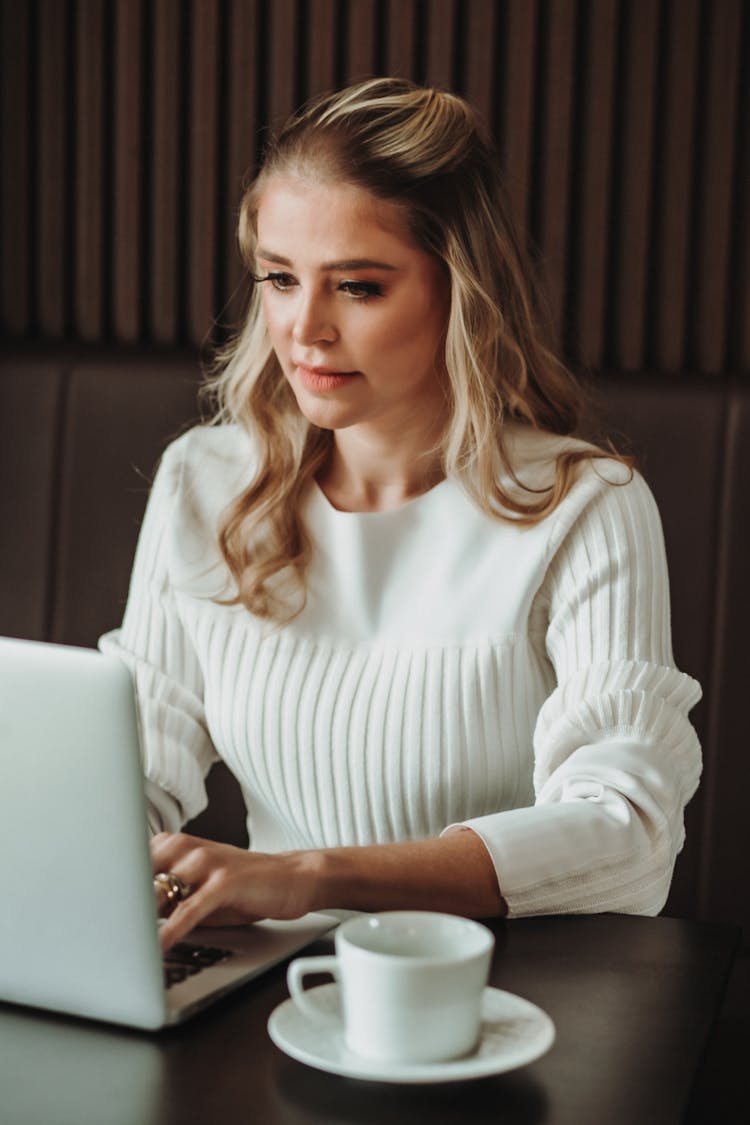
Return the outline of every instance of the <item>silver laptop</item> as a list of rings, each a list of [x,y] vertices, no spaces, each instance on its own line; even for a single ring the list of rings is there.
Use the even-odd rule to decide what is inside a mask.
[[[179,1022],[278,962],[335,926],[335,918],[317,913],[295,922],[262,922],[251,926],[194,930],[165,963],[159,945],[133,687],[129,671],[116,659],[87,649],[0,638],[0,999],[150,1030]]]

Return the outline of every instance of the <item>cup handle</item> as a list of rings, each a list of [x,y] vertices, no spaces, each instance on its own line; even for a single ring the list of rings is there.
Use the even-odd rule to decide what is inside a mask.
[[[338,958],[334,954],[325,956],[305,957],[294,959],[287,969],[287,982],[290,994],[295,1004],[306,1017],[320,1024],[332,1025],[337,1024],[340,1018],[337,1013],[325,1010],[308,998],[303,982],[305,977],[314,973],[330,973],[337,981],[339,977]]]

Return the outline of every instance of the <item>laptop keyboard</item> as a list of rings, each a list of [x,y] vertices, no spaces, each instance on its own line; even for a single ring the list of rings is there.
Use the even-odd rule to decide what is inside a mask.
[[[203,970],[226,960],[232,956],[232,952],[225,949],[182,942],[175,945],[163,957],[164,964],[165,986],[168,988],[198,974]]]

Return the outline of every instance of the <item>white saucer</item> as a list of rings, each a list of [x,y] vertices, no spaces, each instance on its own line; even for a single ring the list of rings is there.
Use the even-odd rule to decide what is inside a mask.
[[[341,1025],[329,1027],[308,1019],[289,998],[274,1010],[269,1019],[268,1030],[272,1041],[289,1056],[312,1067],[348,1077],[372,1081],[415,1084],[440,1083],[473,1079],[509,1071],[531,1062],[546,1052],[555,1040],[555,1028],[549,1016],[535,1005],[511,993],[487,987],[482,996],[480,1042],[475,1052],[465,1057],[438,1063],[390,1063],[368,1060],[350,1051],[345,1044]],[[338,983],[328,983],[308,991],[314,992],[316,1005],[335,1014],[340,1012]]]

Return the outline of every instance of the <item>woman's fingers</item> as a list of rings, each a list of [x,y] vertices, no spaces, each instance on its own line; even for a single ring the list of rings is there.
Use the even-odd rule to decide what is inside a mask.
[[[202,846],[212,843],[183,833],[171,833],[163,832],[154,836],[151,841],[150,846],[153,870],[155,874],[161,871],[169,872],[186,857],[200,850]]]
[[[203,905],[203,912],[210,910],[211,899],[224,895],[231,898],[231,889],[223,884],[220,874],[247,862],[248,856],[247,852],[183,834],[172,834],[162,833],[152,839],[151,849],[154,874],[154,884],[160,904],[160,913],[170,915],[189,898],[193,899],[191,913],[197,910],[196,902]]]
[[[177,905],[195,891],[202,875],[196,868],[196,855],[201,854],[190,837],[162,833],[152,841],[151,848],[154,877],[154,888],[157,899],[157,910],[160,916],[167,916],[173,912]],[[193,873],[187,874],[188,866]]]
[[[177,905],[161,923],[159,931],[160,942],[163,950],[167,950],[199,925],[229,925],[248,924],[259,919],[261,915],[255,916],[235,909],[222,903],[222,896],[210,882]]]
[[[312,884],[307,869],[305,857],[314,853],[285,853],[274,855],[248,852],[242,849],[182,834],[160,833],[151,842],[152,862],[155,875],[161,873],[176,878],[190,888],[187,897],[164,895],[160,890],[160,914],[166,917],[160,928],[161,945],[166,949],[179,940],[191,929],[201,924],[218,925],[233,925],[252,922],[265,917],[288,919],[298,917],[315,908],[312,899]]]

